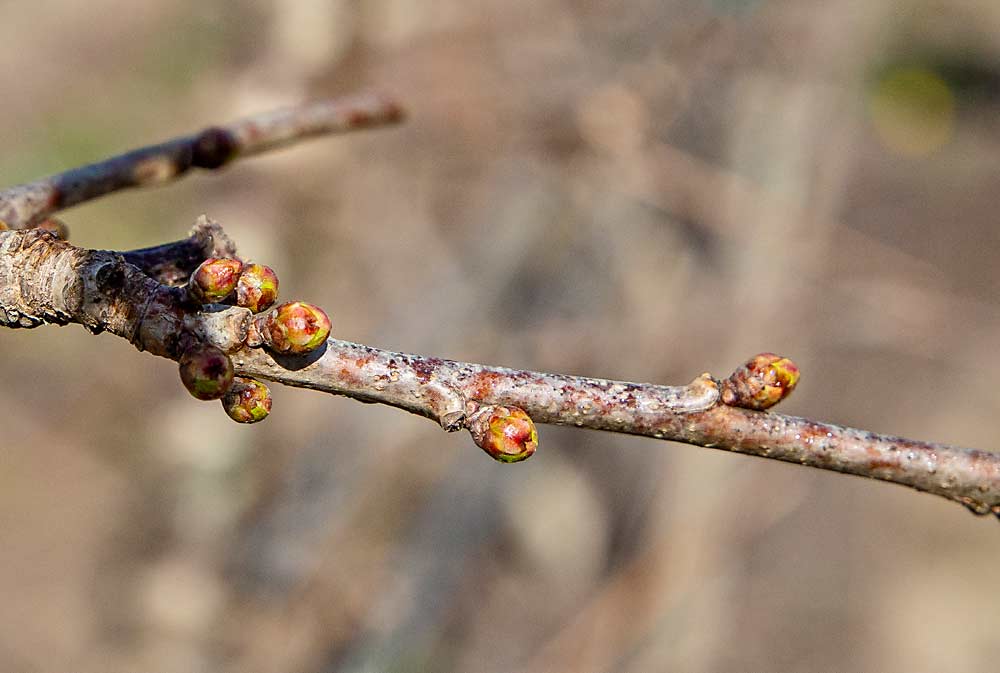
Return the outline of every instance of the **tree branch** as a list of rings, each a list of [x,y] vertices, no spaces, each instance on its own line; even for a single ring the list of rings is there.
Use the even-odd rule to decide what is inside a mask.
[[[243,306],[202,305],[180,284],[208,257],[236,257],[235,247],[218,225],[202,217],[188,239],[127,253],[88,250],[71,245],[51,230],[0,231],[0,326],[19,327],[77,322],[95,333],[107,331],[130,341],[136,348],[182,362],[196,344],[207,345],[230,357],[236,374],[392,406],[435,420],[447,431],[468,429],[478,444],[500,460],[519,460],[531,454],[537,439],[531,421],[646,436],[746,454],[892,482],[959,502],[978,514],[1000,514],[1000,454],[900,438],[762,411],[792,391],[799,371],[788,359],[766,354],[755,357],[723,381],[704,373],[686,386],[666,386],[525,371],[397,353],[333,339],[309,345],[316,350],[297,355],[278,354],[272,330],[278,311],[267,309],[255,315]],[[0,193],[0,209],[16,226],[25,227],[58,209],[127,187],[154,184],[180,176],[189,166],[215,167],[236,156],[258,153],[310,135],[396,121],[399,109],[380,98],[366,97],[266,115],[128,154]],[[489,450],[487,434],[495,417],[504,419],[503,433],[531,449],[515,457]]]
[[[59,211],[127,188],[157,186],[176,180],[192,168],[215,170],[238,158],[273,150],[319,135],[340,133],[395,123],[402,119],[402,110],[396,103],[385,97],[369,94],[286,109],[250,117],[225,126],[210,127],[198,133],[139,149],[96,163],[76,168],[39,180],[0,191],[0,219],[15,230],[30,227]]]
[[[1000,454],[900,438],[800,418],[746,409],[724,403],[720,397],[720,383],[705,373],[687,386],[675,387],[568,376],[484,366],[379,350],[368,346],[330,339],[325,352],[308,357],[281,361],[259,349],[245,350],[234,355],[235,370],[244,375],[389,405],[435,419],[448,429],[448,416],[441,411],[457,412],[462,400],[483,404],[514,406],[524,409],[534,421],[644,436],[736,452],[897,483],[960,502],[979,514],[1000,513]]]
[[[165,285],[177,286],[185,283],[198,265],[209,257],[231,258],[236,257],[236,246],[216,222],[202,215],[196,222],[188,238],[178,241],[157,246],[122,253],[124,260]]]

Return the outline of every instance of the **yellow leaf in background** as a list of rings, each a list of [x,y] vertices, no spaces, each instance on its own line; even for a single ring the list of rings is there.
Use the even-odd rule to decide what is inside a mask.
[[[901,155],[912,157],[926,156],[938,150],[949,141],[953,134],[955,110],[955,98],[947,82],[932,70],[920,67],[898,67],[889,70],[881,77],[869,100],[870,114],[879,138],[886,148]]]

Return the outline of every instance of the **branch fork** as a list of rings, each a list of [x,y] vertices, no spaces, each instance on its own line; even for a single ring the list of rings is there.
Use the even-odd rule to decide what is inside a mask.
[[[747,454],[896,483],[959,502],[978,514],[1000,514],[1000,454],[906,439],[772,413],[770,409],[793,391],[801,376],[797,364],[772,352],[755,355],[724,380],[703,373],[686,386],[667,386],[519,370],[388,351],[329,337],[329,319],[320,308],[299,301],[272,307],[278,283],[264,266],[240,262],[234,244],[216,222],[200,217],[188,238],[159,246],[122,253],[82,249],[67,242],[68,228],[52,216],[65,208],[127,188],[157,185],[183,175],[194,167],[214,170],[237,159],[315,136],[395,123],[403,117],[398,105],[383,96],[365,95],[285,110],[221,126],[0,192],[0,270],[0,326],[20,328],[78,323],[94,333],[106,331],[129,341],[138,349],[179,361],[181,378],[196,397],[221,400],[226,413],[239,422],[259,422],[272,408],[265,380],[388,405],[435,420],[446,431],[468,430],[476,444],[499,462],[517,462],[533,455],[538,445],[537,423],[557,424],[645,436]]]

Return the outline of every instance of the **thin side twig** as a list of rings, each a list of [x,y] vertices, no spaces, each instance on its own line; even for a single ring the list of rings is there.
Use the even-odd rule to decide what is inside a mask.
[[[176,180],[193,168],[215,170],[240,157],[256,155],[320,135],[340,133],[396,123],[404,117],[400,106],[385,96],[368,94],[294,107],[251,117],[227,125],[208,128],[198,133],[139,149],[99,162],[76,168],[28,183],[0,190],[0,220],[13,229],[27,228],[62,210],[128,188],[158,186]]]
[[[219,224],[202,215],[196,222],[190,234],[186,239],[147,248],[123,252],[122,256],[126,262],[138,268],[162,284],[173,286],[177,286],[187,282],[191,274],[200,263],[210,257],[224,257],[231,258],[236,256],[236,246]]]

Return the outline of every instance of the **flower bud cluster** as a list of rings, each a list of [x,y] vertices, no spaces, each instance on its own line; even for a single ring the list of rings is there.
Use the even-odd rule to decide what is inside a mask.
[[[232,303],[248,309],[255,314],[256,328],[262,344],[275,353],[285,355],[304,354],[321,347],[329,337],[331,326],[330,319],[322,309],[306,302],[288,302],[272,308],[278,296],[278,277],[270,267],[254,263],[244,263],[234,258],[210,258],[203,261],[191,275],[188,285],[188,294],[202,304]],[[254,423],[264,419],[270,412],[272,404],[270,391],[264,383],[251,378],[235,377],[232,361],[226,353],[214,346],[199,341],[184,352],[179,363],[182,382],[193,396],[202,400],[220,399],[227,414],[239,423]]]

